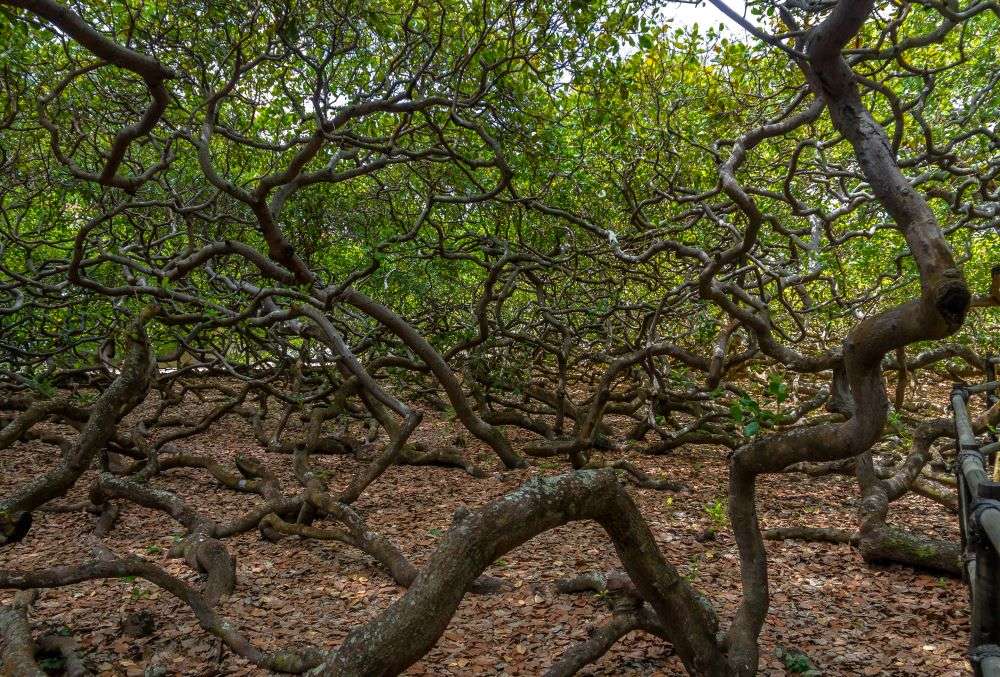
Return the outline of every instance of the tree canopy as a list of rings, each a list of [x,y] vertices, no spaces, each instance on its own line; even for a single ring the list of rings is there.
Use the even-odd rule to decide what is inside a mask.
[[[112,506],[129,503],[165,511],[186,530],[176,550],[208,578],[198,590],[150,562],[101,550],[97,560],[53,569],[0,569],[0,589],[54,587],[97,578],[140,575],[190,604],[203,628],[253,664],[280,672],[398,674],[433,647],[466,591],[491,584],[479,575],[504,552],[567,520],[596,519],[615,542],[637,610],[628,622],[671,642],[690,674],[753,674],[759,667],[758,639],[769,607],[767,558],[754,495],[758,477],[793,472],[854,475],[862,502],[855,537],[865,558],[958,573],[959,546],[887,522],[890,503],[912,491],[954,508],[954,490],[929,465],[952,455],[949,419],[914,402],[921,379],[972,379],[1000,349],[1000,187],[1000,90],[996,66],[1000,13],[994,2],[975,0],[752,0],[723,24],[679,24],[672,4],[633,0],[426,0],[209,2],[0,0],[0,424],[0,456],[33,439],[62,448],[61,462],[0,497],[0,541],[15,552],[44,508],[85,487],[99,537],[113,525]],[[272,541],[287,536],[340,540],[373,556],[408,592],[332,650],[264,652],[221,616],[217,606],[236,582],[226,538],[253,529]],[[739,555],[743,597],[733,618],[717,619],[709,591],[698,592],[665,558],[624,486],[676,489],[635,464],[625,452],[656,458],[668,478],[671,452],[703,444],[729,455],[728,517]],[[479,445],[508,470],[549,458],[567,462],[568,473],[533,483],[462,516],[420,571],[352,505],[395,464],[444,464],[485,476]],[[154,483],[178,466],[203,468],[228,488],[259,494],[258,508],[220,523]],[[249,425],[261,449],[295,474],[279,481],[262,458],[210,459],[177,446],[231,420]],[[411,440],[435,409],[474,439],[472,446]],[[316,455],[357,454],[356,474],[332,479],[316,470]],[[591,648],[561,662],[567,675],[604,653]],[[1000,420],[994,404],[974,421],[980,433]]]

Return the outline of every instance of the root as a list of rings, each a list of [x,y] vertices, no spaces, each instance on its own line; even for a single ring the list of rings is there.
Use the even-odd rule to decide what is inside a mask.
[[[655,477],[647,473],[633,463],[624,460],[620,460],[610,464],[608,467],[624,471],[629,480],[639,487],[656,490],[678,492],[686,489],[685,485],[662,478]]]
[[[766,530],[762,533],[766,540],[800,540],[814,542],[821,542],[837,544],[849,544],[854,546],[858,545],[860,537],[857,532],[833,528],[799,527],[785,527]]]
[[[38,640],[37,644],[40,651],[61,656],[63,661],[63,677],[84,677],[91,674],[86,668],[77,652],[78,644],[74,638],[57,635],[45,635]]]
[[[886,526],[882,527],[872,532],[863,534],[860,543],[860,550],[866,562],[873,563],[895,563],[958,577],[962,577],[961,552],[958,544],[930,538]]]
[[[183,581],[167,573],[154,563],[134,556],[127,559],[106,559],[73,566],[63,566],[29,572],[0,570],[0,587],[27,590],[34,588],[56,588],[86,581],[133,576],[141,577],[176,597],[191,608],[202,628],[220,639],[234,653],[263,668],[286,673],[301,673],[319,664],[324,654],[313,648],[298,651],[284,650],[271,653],[262,652],[237,630],[235,625],[215,612],[209,602],[193,588]],[[16,646],[24,647],[23,637],[27,626],[17,619],[24,616],[21,608],[13,617],[5,612],[0,612],[0,631],[7,637],[16,636]],[[34,659],[32,650],[30,663],[17,664],[14,672],[1,673],[5,677],[43,677],[45,672],[33,672]],[[13,626],[9,621],[5,626],[3,621],[13,618]],[[17,656],[26,655],[19,648]]]
[[[405,445],[397,461],[398,464],[419,466],[428,465],[447,467],[455,467],[463,469],[466,473],[475,478],[484,478],[489,474],[466,458],[461,448],[453,444],[431,449],[421,442]]]
[[[27,616],[28,609],[37,596],[37,592],[33,590],[18,592],[12,605],[5,608],[0,608],[0,636],[3,640],[3,650],[0,654],[0,677],[45,677],[46,673],[40,669],[35,660],[35,646]]]
[[[603,595],[612,612],[612,618],[603,624],[591,626],[587,631],[588,638],[567,649],[545,673],[545,677],[570,677],[586,666],[597,661],[613,647],[616,642],[632,631],[641,630],[669,641],[669,634],[666,627],[662,624],[651,606],[645,602],[626,574],[620,573],[602,574],[594,572],[558,581],[555,587],[560,593],[570,593],[592,591]]]

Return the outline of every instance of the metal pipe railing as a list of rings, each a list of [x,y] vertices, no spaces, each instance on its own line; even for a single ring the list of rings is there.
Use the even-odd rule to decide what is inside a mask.
[[[987,382],[973,386],[958,385],[953,388],[951,398],[957,450],[956,477],[958,484],[960,525],[965,565],[963,569],[969,587],[971,614],[970,661],[977,677],[1000,677],[1000,483],[994,482],[988,471],[988,458],[1000,448],[994,437],[989,444],[981,445],[968,411],[969,395],[984,392],[988,409],[996,402],[995,393],[1000,385],[995,379],[994,361],[988,359]]]
[[[985,534],[995,550],[1000,553],[1000,506],[991,505],[981,512],[979,516],[979,524]]]
[[[990,457],[993,461],[993,482],[1000,482],[1000,464],[997,463],[995,454],[1000,448],[998,444],[998,436],[992,428],[987,431],[987,440],[992,443],[987,451],[984,447],[983,453]],[[985,373],[987,382],[996,381],[996,366],[1000,359],[996,357],[990,357],[985,360]],[[997,389],[992,389],[984,392],[986,408],[989,411],[1000,399]]]

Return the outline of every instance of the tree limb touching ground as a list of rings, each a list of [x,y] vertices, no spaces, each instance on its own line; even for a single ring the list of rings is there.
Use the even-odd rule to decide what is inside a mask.
[[[83,510],[92,522],[93,560],[52,566],[0,566],[0,588],[24,591],[0,611],[5,664],[30,675],[43,648],[73,658],[72,644],[31,637],[31,590],[139,575],[189,606],[203,629],[245,660],[271,671],[387,675],[402,672],[433,649],[467,593],[495,593],[503,582],[483,573],[507,552],[569,522],[594,520],[606,531],[626,573],[577,579],[567,587],[609,595],[612,618],[552,663],[550,675],[573,674],[637,629],[668,642],[692,675],[750,675],[760,669],[760,637],[771,605],[766,537],[856,544],[866,560],[956,572],[956,545],[893,523],[889,507],[906,496],[954,510],[948,419],[935,398],[942,381],[978,378],[999,350],[996,309],[1000,304],[1000,140],[995,131],[997,10],[990,3],[748,2],[746,16],[715,2],[752,34],[743,40],[714,28],[672,29],[671,7],[635,0],[579,2],[237,3],[91,3],[0,0],[0,129],[0,462],[40,448],[55,461],[0,496],[0,545],[15,564],[52,515]],[[254,533],[280,550],[296,539],[322,541],[362,553],[407,591],[332,648],[260,649],[219,611],[242,584],[231,538]],[[696,448],[729,460],[726,501],[742,587],[735,617],[717,621],[714,602],[681,576],[627,490],[688,491],[671,472],[673,459]],[[489,484],[500,474],[569,468],[457,514],[433,552],[413,556],[382,528],[369,498],[400,465],[447,468],[453,482]],[[804,485],[830,473],[855,477],[861,507],[857,530],[803,525],[761,530],[758,479]],[[105,544],[124,509],[168,516],[180,529],[170,554],[200,576],[190,584],[152,561],[114,554]],[[169,477],[187,472],[252,501],[218,518],[208,499],[166,489]],[[213,434],[240,425],[258,454],[215,454]],[[1000,415],[992,401],[973,423],[988,435]],[[350,474],[329,473],[327,456],[351,459]]]

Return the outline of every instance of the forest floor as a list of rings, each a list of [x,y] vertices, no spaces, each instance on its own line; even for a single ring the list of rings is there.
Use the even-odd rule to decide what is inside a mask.
[[[960,581],[896,566],[871,567],[848,545],[768,541],[772,598],[761,640],[761,675],[786,675],[779,653],[790,648],[804,652],[824,675],[967,675],[964,653],[968,634],[966,589]],[[621,568],[608,538],[594,523],[576,523],[549,531],[505,556],[486,572],[505,580],[504,589],[495,594],[467,596],[434,649],[405,673],[411,675],[538,675],[566,649],[587,636],[587,627],[610,616],[599,595],[556,593],[555,580],[587,571],[610,571]],[[347,545],[289,538],[272,545],[253,532],[225,541],[237,559],[237,590],[219,609],[261,648],[337,646],[351,629],[378,614],[404,591],[368,557]],[[42,592],[30,615],[36,635],[57,631],[77,638],[87,666],[97,674],[138,676],[151,666],[168,675],[259,675],[265,672],[221,649],[217,641],[199,628],[190,609],[142,579],[92,582]],[[715,604],[725,628],[740,596],[737,550],[722,517],[728,480],[725,449],[687,446],[666,457],[627,456],[648,471],[685,483],[688,489],[679,493],[631,489],[667,558]],[[431,467],[392,467],[355,503],[371,528],[393,539],[418,567],[425,563],[459,506],[477,507],[539,474],[556,474],[569,469],[565,462],[534,460],[531,468],[474,479],[460,470]],[[851,478],[788,475],[761,479],[757,505],[765,528],[799,525],[854,528],[858,492]],[[89,514],[38,512],[35,526],[23,542],[0,551],[0,568],[36,568],[91,559],[85,537],[94,528]],[[160,513],[128,504],[106,544],[119,554],[135,554],[157,561],[174,574],[192,582],[199,578],[181,561],[166,558],[179,526]],[[581,675],[672,675],[684,673],[670,647],[652,636],[633,632]],[[154,482],[184,497],[199,512],[224,521],[244,512],[263,499],[222,488],[205,470],[170,470]],[[181,449],[212,455],[229,464],[241,452],[264,459],[291,491],[290,456],[264,455],[244,421],[230,419],[207,434],[181,442]],[[31,442],[0,452],[0,495],[53,467],[57,450]],[[929,500],[910,495],[892,506],[892,522],[957,541],[957,518]],[[433,444],[458,431],[457,425],[430,411],[414,438]],[[351,457],[317,456],[313,464],[328,471],[334,486],[347,481],[360,464]],[[155,632],[141,639],[122,634],[120,626],[125,616],[144,609],[156,616]],[[469,451],[484,467],[497,468],[483,447],[470,444]],[[90,477],[86,475],[66,500],[84,501]],[[721,529],[715,541],[700,542],[698,536],[717,521]],[[13,596],[0,591],[0,604]]]

